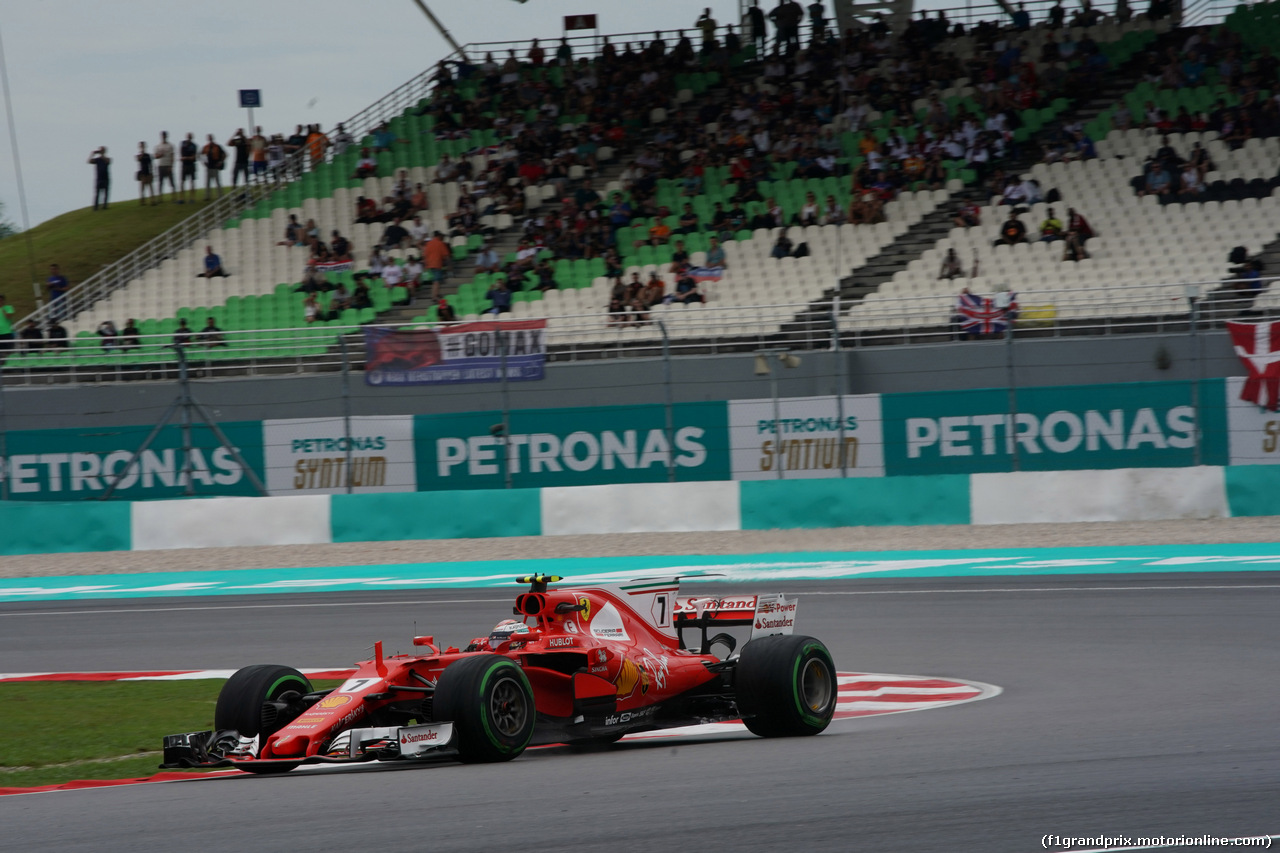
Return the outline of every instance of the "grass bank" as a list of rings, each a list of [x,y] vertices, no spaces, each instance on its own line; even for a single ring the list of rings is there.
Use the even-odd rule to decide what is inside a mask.
[[[167,196],[163,204],[141,206],[136,199],[112,203],[108,209],[95,211],[90,207],[66,213],[22,233],[0,240],[0,291],[15,308],[18,318],[32,311],[36,305],[30,256],[34,256],[34,281],[40,284],[42,295],[48,297],[44,284],[48,277],[50,264],[57,263],[74,286],[204,207],[203,201],[176,204]],[[199,189],[197,198],[203,198],[203,189]],[[28,254],[28,237],[32,250]]]
[[[163,735],[213,728],[214,709],[223,680],[195,680],[163,682],[28,682],[0,683],[0,787],[36,787],[78,780],[103,780],[145,777],[159,773]],[[317,681],[317,690],[338,685],[338,681]]]

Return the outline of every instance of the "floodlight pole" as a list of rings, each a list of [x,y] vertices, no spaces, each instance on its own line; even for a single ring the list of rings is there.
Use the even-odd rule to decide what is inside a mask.
[[[449,32],[427,6],[423,0],[413,0],[416,4],[440,34],[448,43],[461,57],[464,61],[467,60],[467,56],[462,46],[458,44]]]

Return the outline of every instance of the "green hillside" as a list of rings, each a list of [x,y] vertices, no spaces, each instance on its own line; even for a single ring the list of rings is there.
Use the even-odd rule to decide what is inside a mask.
[[[0,240],[0,291],[17,310],[17,316],[23,316],[35,308],[35,294],[32,287],[32,268],[28,253],[28,235],[34,256],[34,277],[41,285],[42,295],[48,296],[43,284],[48,277],[50,264],[57,263],[74,286],[199,210],[204,202],[178,204],[167,201],[159,205],[140,206],[137,199],[113,204],[106,210],[95,211],[90,207],[68,212],[31,229],[29,234],[19,234]]]

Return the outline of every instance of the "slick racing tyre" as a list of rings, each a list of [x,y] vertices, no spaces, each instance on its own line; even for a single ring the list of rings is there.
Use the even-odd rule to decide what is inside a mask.
[[[313,690],[307,678],[295,669],[278,665],[253,665],[239,670],[229,679],[220,692],[215,709],[215,728],[219,730],[232,729],[246,737],[260,736],[260,742],[289,723],[301,713],[302,707],[298,700]],[[257,773],[278,773],[293,769],[297,764],[266,764],[256,767],[249,761],[239,767]]]
[[[835,669],[829,652],[819,640],[807,636],[777,635],[752,640],[743,647],[735,672],[735,698],[745,726],[752,732],[763,737],[801,736],[817,734],[825,729],[833,718],[837,697],[837,685]]]
[[[459,759],[468,763],[496,762],[509,760],[521,754],[530,742],[534,728],[536,712],[532,691],[523,670],[509,658],[490,653],[461,659],[446,668],[439,678],[434,696],[432,716],[436,721],[453,723]]]

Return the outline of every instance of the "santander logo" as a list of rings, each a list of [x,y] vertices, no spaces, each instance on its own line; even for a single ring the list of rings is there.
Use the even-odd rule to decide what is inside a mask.
[[[414,733],[402,734],[400,741],[402,745],[438,740],[438,733],[434,731],[421,733]]]

